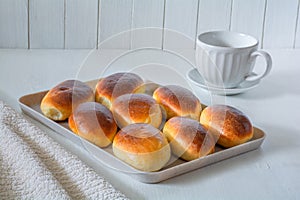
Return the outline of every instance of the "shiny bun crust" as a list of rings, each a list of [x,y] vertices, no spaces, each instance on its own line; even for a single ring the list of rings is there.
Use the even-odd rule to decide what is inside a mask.
[[[112,141],[117,131],[117,126],[112,115],[111,111],[104,106],[96,102],[87,102],[79,105],[74,111],[68,120],[70,129],[81,137],[100,147],[105,147],[112,143]]]
[[[167,138],[171,147],[173,153],[177,156],[187,161],[193,160],[209,154],[214,152],[215,140],[212,134],[208,133],[202,125],[196,120],[184,117],[174,117],[167,121],[164,127],[163,132]]]
[[[174,85],[169,85],[167,86],[163,86],[156,89],[153,94],[153,98],[160,104],[162,105],[165,110],[167,114],[167,118],[169,119],[175,116],[182,116],[191,118],[197,120],[199,120],[200,113],[202,109],[201,104],[198,98],[189,90],[180,86]]]
[[[115,156],[137,169],[144,171],[156,171],[164,167],[169,160],[171,155],[170,147],[165,137],[159,130],[148,124],[141,124],[132,124],[125,127],[118,132],[115,137],[113,143],[113,151]]]
[[[108,76],[104,78],[100,79],[96,86],[95,93],[95,97],[96,101],[104,105],[110,109],[112,104],[113,100],[120,96],[124,94],[135,93],[143,93],[145,89],[143,80],[137,75],[133,73],[115,73],[113,74]]]
[[[156,128],[158,128],[162,123],[162,112],[160,106],[151,96],[144,94],[126,94],[116,98],[112,105],[111,109],[116,122],[120,128],[122,128],[130,124],[137,123],[146,123],[150,124]]]
[[[69,127],[73,133],[77,134],[78,132],[74,119],[73,114],[71,114],[68,119],[68,123]]]
[[[222,146],[227,148],[235,146],[246,142],[250,140],[253,136],[253,127],[249,119],[242,112],[237,109],[230,106],[222,105],[213,105],[205,108],[202,112],[200,119],[200,123],[204,125],[207,129],[215,135],[218,139],[217,143]]]
[[[43,98],[41,103],[40,108],[43,114],[49,118],[56,121],[61,121],[65,120],[69,117],[72,112],[72,109],[76,108],[80,103],[91,101],[94,101],[94,94],[92,89],[86,84],[80,81],[76,80],[66,80],[56,86],[50,90],[48,92]]]

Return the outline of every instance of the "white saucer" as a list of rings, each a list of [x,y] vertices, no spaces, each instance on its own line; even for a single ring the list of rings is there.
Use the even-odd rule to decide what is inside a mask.
[[[187,74],[187,78],[197,86],[210,92],[214,94],[221,95],[233,95],[245,92],[258,86],[260,81],[253,81],[255,82],[245,81],[243,82],[238,86],[234,88],[218,88],[210,86],[207,85],[199,73],[196,68],[192,68]]]

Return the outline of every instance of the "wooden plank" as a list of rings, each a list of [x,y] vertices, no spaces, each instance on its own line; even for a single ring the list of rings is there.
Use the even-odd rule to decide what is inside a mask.
[[[29,0],[29,9],[30,31],[30,48],[64,48],[64,1],[60,0]]]
[[[255,37],[259,40],[261,41],[262,37],[263,29],[264,14],[265,8],[265,4],[266,0],[233,0],[232,10],[231,25],[231,30],[244,33],[249,34]],[[254,13],[255,10],[255,15]]]
[[[77,0],[66,0],[65,27],[65,48],[95,48],[97,44],[97,34],[98,12],[98,0],[91,0],[87,1]]]
[[[110,48],[129,49],[131,40],[130,41],[130,36],[132,13],[132,0],[113,0],[115,1],[107,0],[100,0],[100,14],[99,37],[98,48]]]
[[[196,35],[197,19],[198,4],[198,0],[166,0],[165,11],[165,18],[164,41],[163,47],[167,49],[181,48],[185,49],[186,48],[194,48]]]
[[[199,34],[206,31],[215,30],[219,30],[223,29],[228,30],[230,29],[231,11],[232,1],[230,0],[200,0],[199,6],[198,25],[198,34]]]
[[[133,10],[132,27],[131,48],[149,47],[162,47],[162,34],[164,10],[164,0],[134,0]]]
[[[0,48],[28,48],[28,0],[1,0],[0,3]]]
[[[292,48],[294,44],[295,31],[296,25],[297,12],[298,4],[298,0],[290,0],[286,1],[278,0],[274,0],[270,1],[267,1],[266,13],[265,20],[265,24],[263,42],[263,48]]]
[[[297,21],[297,28],[295,34],[295,43],[294,48],[300,48],[300,0],[298,3]]]

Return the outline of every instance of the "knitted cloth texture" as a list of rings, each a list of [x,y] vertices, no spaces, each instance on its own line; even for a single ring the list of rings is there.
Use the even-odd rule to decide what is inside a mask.
[[[0,199],[127,199],[124,194],[118,191],[102,177],[86,165],[75,156],[68,152],[45,133],[37,127],[24,118],[21,114],[17,112],[2,101],[0,101]]]

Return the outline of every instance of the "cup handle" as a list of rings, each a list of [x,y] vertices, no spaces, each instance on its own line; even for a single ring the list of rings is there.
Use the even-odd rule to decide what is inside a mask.
[[[250,62],[252,62],[259,56],[263,57],[266,61],[266,66],[265,70],[262,74],[258,75],[252,72],[251,74],[246,77],[246,81],[248,82],[252,82],[257,81],[263,78],[269,74],[272,67],[272,61],[271,57],[267,52],[259,50],[252,52],[250,56]]]

